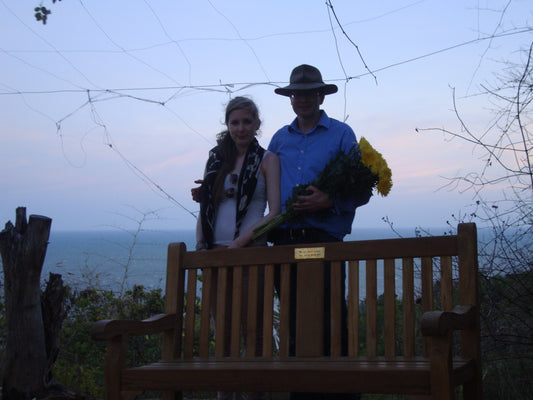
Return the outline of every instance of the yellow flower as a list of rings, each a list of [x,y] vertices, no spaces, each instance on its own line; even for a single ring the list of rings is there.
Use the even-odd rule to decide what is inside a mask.
[[[369,167],[372,173],[378,176],[377,192],[383,196],[387,196],[392,188],[392,173],[381,153],[375,150],[365,138],[361,136],[359,143],[359,148],[361,155],[361,161],[368,167]]]
[[[378,156],[375,157],[371,165],[370,164],[371,171],[375,174],[380,175],[382,170],[386,165],[385,161],[384,160],[378,152]]]
[[[391,172],[391,170],[387,167],[380,172],[377,187],[377,192],[383,196],[387,196],[389,193],[392,187]]]
[[[373,158],[374,154],[373,150],[368,141],[363,137],[362,137],[359,142],[359,147],[361,155],[362,161],[365,165],[371,165],[372,163]]]

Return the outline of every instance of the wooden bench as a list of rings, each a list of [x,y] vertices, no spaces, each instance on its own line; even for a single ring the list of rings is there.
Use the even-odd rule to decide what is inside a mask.
[[[108,340],[105,367],[105,399],[129,398],[145,390],[160,391],[166,399],[184,391],[382,393],[424,396],[434,399],[454,399],[460,387],[463,399],[482,399],[478,290],[477,232],[475,224],[459,224],[457,235],[238,249],[234,250],[187,251],[184,243],[171,243],[168,248],[165,307],[164,313],[143,321],[106,320],[95,323],[92,335],[95,340]],[[347,293],[343,294],[332,284],[331,307],[337,311],[345,295],[348,303],[348,355],[341,355],[339,313],[332,313],[329,356],[323,356],[323,266],[326,261],[331,265],[331,282],[340,282],[343,265],[347,270]],[[126,368],[127,336],[152,334],[162,332],[162,360],[153,364]],[[291,263],[298,270],[296,355],[289,355],[289,272]],[[231,341],[224,340],[226,301],[231,296]],[[276,265],[281,272],[279,298],[276,293],[274,281]],[[241,319],[243,302],[247,304],[246,327]],[[215,270],[218,282],[215,300],[212,285]],[[257,335],[262,335],[261,354],[257,355]],[[216,327],[209,307],[216,304]],[[258,284],[264,285],[264,296],[257,296]],[[245,281],[249,288],[247,296],[242,296]],[[264,279],[258,279],[259,271],[264,272]],[[231,293],[225,292],[230,282],[232,286]],[[256,322],[262,313],[262,324]],[[244,337],[248,347],[243,349]]]

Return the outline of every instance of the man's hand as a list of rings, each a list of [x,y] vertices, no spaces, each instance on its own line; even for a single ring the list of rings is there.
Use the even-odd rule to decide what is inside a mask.
[[[200,187],[196,187],[191,189],[191,195],[193,200],[197,202],[200,202]],[[195,180],[194,183],[198,184],[202,184],[203,182],[203,180],[199,179],[197,180]]]
[[[328,194],[311,185],[306,188],[307,191],[311,192],[311,194],[298,196],[298,202],[293,203],[293,207],[295,211],[308,212],[314,212],[333,207],[334,201],[330,199]]]

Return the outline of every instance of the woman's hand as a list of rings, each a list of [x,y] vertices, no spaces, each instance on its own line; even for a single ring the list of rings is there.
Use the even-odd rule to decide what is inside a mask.
[[[249,241],[250,240],[243,237],[245,236],[241,235],[232,241],[232,243],[227,247],[230,249],[235,249],[245,247],[248,243]]]
[[[193,200],[197,202],[200,202],[200,187],[196,187],[191,189],[191,195]],[[204,182],[203,181],[202,179],[198,179],[193,182],[200,185]]]

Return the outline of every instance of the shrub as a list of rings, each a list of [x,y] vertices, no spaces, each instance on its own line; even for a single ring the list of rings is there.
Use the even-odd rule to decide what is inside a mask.
[[[97,321],[103,319],[145,319],[152,315],[162,312],[164,300],[161,289],[146,290],[143,286],[136,285],[121,296],[107,290],[88,289],[81,291],[73,291],[69,290],[67,302],[69,313],[63,325],[60,340],[60,353],[54,368],[54,379],[67,386],[90,397],[103,397],[104,378],[103,371],[105,352],[105,343],[96,342],[91,339],[90,333],[92,325]],[[134,365],[151,362],[160,358],[160,337],[155,336],[139,336],[130,338],[127,365]]]

